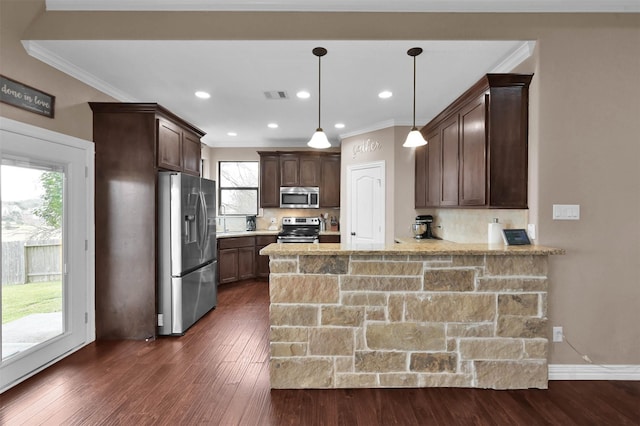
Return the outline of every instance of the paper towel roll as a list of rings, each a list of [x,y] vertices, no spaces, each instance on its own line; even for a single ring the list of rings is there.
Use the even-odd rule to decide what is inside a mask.
[[[493,222],[488,224],[488,244],[503,244],[503,239],[502,234],[503,226],[499,223],[497,217]]]

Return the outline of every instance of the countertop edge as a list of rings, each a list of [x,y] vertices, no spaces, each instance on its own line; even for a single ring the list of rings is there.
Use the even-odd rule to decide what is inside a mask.
[[[286,244],[280,243],[273,243],[260,250],[260,255],[286,255],[323,256],[360,255],[364,256],[371,255],[458,255],[487,255],[496,256],[519,255],[562,255],[566,253],[564,249],[534,245],[520,246],[491,246],[487,244],[469,244],[438,241],[427,244],[415,243],[405,243],[377,246],[354,246],[343,243],[290,243]]]
[[[216,233],[216,239],[227,238],[241,237],[254,236],[277,236],[280,231],[280,229],[276,230],[267,230],[245,231],[240,231],[222,232]],[[340,231],[320,231],[319,235],[340,235]]]
[[[254,236],[277,236],[279,230],[274,231],[264,230],[257,231],[242,231],[234,232],[216,233],[216,239],[227,238],[241,237]]]

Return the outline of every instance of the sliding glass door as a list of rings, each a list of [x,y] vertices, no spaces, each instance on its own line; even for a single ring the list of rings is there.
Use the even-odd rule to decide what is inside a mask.
[[[5,389],[92,340],[94,333],[89,324],[89,315],[93,320],[93,307],[89,300],[93,290],[92,266],[94,257],[90,248],[93,209],[86,196],[93,192],[88,173],[86,148],[47,140],[9,131],[3,128],[0,134],[0,172],[2,285],[1,296],[2,325],[1,332],[0,390]]]

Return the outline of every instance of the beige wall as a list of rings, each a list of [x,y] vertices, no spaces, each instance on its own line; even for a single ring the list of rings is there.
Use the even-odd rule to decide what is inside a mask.
[[[27,55],[20,41],[22,35],[29,24],[44,8],[44,1],[25,0],[17,1],[0,0],[0,70],[1,74],[54,96],[55,100],[54,119],[32,113],[0,102],[0,112],[1,116],[87,140],[93,141],[92,114],[87,102],[108,102],[116,100]]]
[[[56,118],[52,120],[0,104],[0,115],[86,139],[91,139],[91,114],[85,102],[96,100],[109,100],[106,96],[27,56],[18,42],[19,38],[170,39],[468,39],[530,39],[538,42],[534,66],[536,72],[531,103],[530,220],[538,225],[539,243],[567,249],[567,255],[552,257],[550,273],[552,280],[549,296],[549,325],[561,325],[574,346],[600,364],[640,364],[640,333],[638,307],[640,303],[640,189],[640,142],[640,14],[376,14],[274,13],[270,14],[252,13],[75,13],[57,12],[38,15],[45,0],[1,1],[0,72],[56,96]],[[581,205],[581,221],[551,221],[553,203],[575,203]],[[550,364],[577,364],[583,361],[565,344],[550,344]],[[405,220],[396,214],[398,224]]]
[[[342,141],[341,166],[341,202],[342,222],[346,225],[341,228],[341,241],[349,241],[346,224],[349,219],[350,209],[347,191],[348,183],[348,167],[355,165],[378,162],[385,162],[385,243],[393,242],[394,234],[394,210],[395,168],[395,134],[394,129],[390,127],[347,138]]]

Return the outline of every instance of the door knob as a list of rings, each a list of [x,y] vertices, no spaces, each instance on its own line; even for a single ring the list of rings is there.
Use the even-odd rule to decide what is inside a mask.
[[[355,232],[351,232],[351,236],[355,236],[357,234]]]

